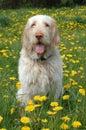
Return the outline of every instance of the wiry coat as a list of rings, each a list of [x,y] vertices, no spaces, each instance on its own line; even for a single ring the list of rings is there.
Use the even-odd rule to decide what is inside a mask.
[[[21,51],[21,55],[19,61],[19,79],[21,83],[22,87],[18,90],[17,95],[17,99],[21,101],[21,102],[25,104],[36,95],[48,95],[52,94],[55,98],[56,101],[63,92],[62,83],[62,61],[58,48],[54,48],[56,47],[54,46],[60,42],[60,39],[57,31],[55,22],[51,17],[43,15],[38,15],[29,19],[25,27],[25,30],[23,36],[23,46]],[[42,46],[41,46],[37,44],[42,44]]]

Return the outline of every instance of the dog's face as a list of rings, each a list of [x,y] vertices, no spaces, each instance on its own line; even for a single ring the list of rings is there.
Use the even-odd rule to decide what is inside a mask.
[[[49,54],[50,56],[50,49],[51,51],[53,47],[60,42],[60,40],[57,30],[55,21],[50,16],[42,15],[38,15],[31,17],[28,21],[25,27],[24,33],[23,36],[23,46],[27,51],[28,55],[33,59],[40,59],[38,58],[43,57],[47,58],[48,56]]]

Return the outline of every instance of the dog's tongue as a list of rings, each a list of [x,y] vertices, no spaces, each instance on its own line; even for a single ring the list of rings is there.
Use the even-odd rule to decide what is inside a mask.
[[[42,54],[43,54],[45,50],[45,49],[44,45],[40,44],[39,44],[37,45],[36,46],[35,51],[37,52],[35,53]]]

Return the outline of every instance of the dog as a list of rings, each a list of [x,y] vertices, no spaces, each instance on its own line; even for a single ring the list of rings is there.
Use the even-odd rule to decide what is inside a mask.
[[[44,95],[46,96],[52,94],[55,100],[58,100],[60,96],[61,95],[63,94],[62,79],[63,75],[62,74],[62,61],[59,50],[55,47],[60,43],[60,36],[59,36],[55,20],[49,16],[45,15],[36,15],[28,19],[27,24],[26,24],[22,38],[22,49],[20,55],[18,70],[19,75],[19,79],[21,83],[21,88],[18,90],[17,95],[17,99],[24,104],[27,104],[29,100],[30,100],[36,95]]]

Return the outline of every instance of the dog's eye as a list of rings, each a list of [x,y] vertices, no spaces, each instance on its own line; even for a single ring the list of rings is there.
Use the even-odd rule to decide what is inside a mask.
[[[49,27],[51,26],[47,23],[45,23],[46,28],[47,27]]]
[[[33,28],[36,24],[37,23],[34,23],[30,26]]]

